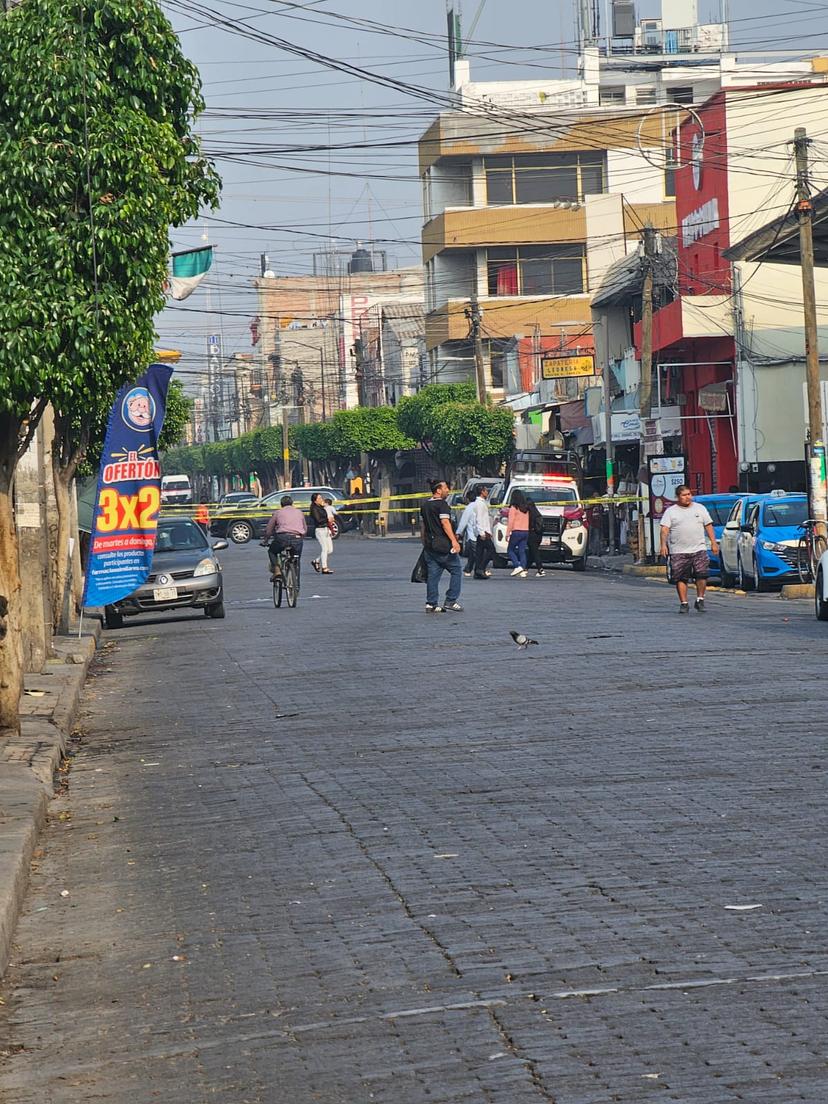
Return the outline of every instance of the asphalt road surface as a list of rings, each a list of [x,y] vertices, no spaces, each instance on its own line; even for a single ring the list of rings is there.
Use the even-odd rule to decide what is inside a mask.
[[[330,578],[312,574],[308,547],[299,608],[273,609],[261,550],[255,544],[224,552],[228,616],[223,622],[190,615],[136,620],[109,634],[92,676],[68,785],[53,804],[0,1006],[2,1104],[313,1104],[641,1104],[645,1102],[784,1104],[828,1101],[828,978],[825,772],[828,626],[815,622],[810,603],[710,595],[708,614],[679,617],[667,586],[555,569],[545,578],[464,583],[465,614],[426,617],[423,588],[407,581],[418,547],[411,540],[337,541]],[[508,630],[527,631],[541,645],[519,652]]]

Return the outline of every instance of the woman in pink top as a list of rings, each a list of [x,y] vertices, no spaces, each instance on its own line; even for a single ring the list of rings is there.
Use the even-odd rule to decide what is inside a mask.
[[[524,577],[528,576],[527,565],[527,549],[529,530],[529,511],[525,496],[522,491],[516,490],[512,496],[507,521],[508,557],[513,568],[512,575]]]

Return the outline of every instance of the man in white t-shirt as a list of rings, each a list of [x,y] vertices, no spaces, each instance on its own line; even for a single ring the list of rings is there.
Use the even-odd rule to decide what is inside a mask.
[[[697,612],[705,613],[704,598],[709,571],[708,538],[712,554],[718,555],[718,546],[711,516],[703,504],[694,503],[690,486],[682,485],[676,489],[676,503],[667,509],[661,519],[661,555],[669,558],[669,574],[676,587],[680,603],[679,614],[689,613],[688,592],[689,580],[695,580],[697,595],[694,606]]]

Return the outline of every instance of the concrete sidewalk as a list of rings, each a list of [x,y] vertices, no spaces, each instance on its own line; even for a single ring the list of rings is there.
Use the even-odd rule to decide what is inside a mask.
[[[0,747],[0,977],[6,971],[15,927],[28,885],[29,869],[39,833],[45,822],[55,774],[65,754],[79,706],[88,667],[95,652],[101,629],[99,622],[93,621],[82,637],[60,637],[53,640],[54,657],[47,662],[43,672],[26,676],[20,710],[21,730],[19,737],[8,740]]]

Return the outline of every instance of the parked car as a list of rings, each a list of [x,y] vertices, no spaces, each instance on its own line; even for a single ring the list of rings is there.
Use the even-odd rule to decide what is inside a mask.
[[[495,566],[505,566],[508,544],[506,533],[509,507],[515,491],[519,489],[529,498],[535,501],[543,518],[544,530],[541,542],[540,554],[543,561],[555,563],[571,563],[574,570],[584,571],[587,563],[588,531],[586,515],[575,480],[566,477],[533,475],[529,474],[513,479],[504,490],[500,484],[493,488],[490,500],[498,498],[490,507],[493,512],[493,537],[496,555]]]
[[[228,547],[226,540],[219,540],[210,545],[201,526],[188,517],[163,517],[159,520],[150,573],[145,583],[124,599],[105,607],[105,623],[108,628],[122,628],[124,618],[144,613],[153,613],[182,608],[203,609],[206,616],[218,619],[225,617],[222,568],[214,553]]]
[[[465,484],[460,493],[458,503],[467,504],[470,500],[471,495],[473,491],[477,491],[484,486],[488,486],[490,489],[502,481],[500,477],[482,477],[476,476],[469,479]]]
[[[749,505],[745,522],[741,527],[738,540],[739,585],[761,591],[798,578],[798,546],[802,531],[801,526],[808,516],[808,502],[806,494],[789,494],[782,490],[776,490]]]
[[[734,506],[740,497],[738,493],[716,493],[694,496],[694,501],[705,506],[711,516],[717,541],[721,544],[722,533],[725,525]],[[711,576],[720,576],[721,571],[720,558],[708,549]]]
[[[222,495],[218,502],[218,506],[230,506],[248,502],[257,502],[257,496],[250,492],[232,492]]]
[[[739,538],[742,526],[746,523],[749,509],[765,496],[756,494],[744,494],[737,496],[728,514],[718,539],[720,551],[719,558],[719,572],[722,585],[729,587],[735,586],[739,578]]]
[[[318,491],[331,500],[336,511],[340,502],[347,501],[343,492],[329,487],[316,486],[310,487],[286,488],[272,492],[260,499],[220,508],[214,511],[211,521],[210,533],[214,536],[225,537],[237,544],[244,544],[253,539],[261,539],[273,511],[279,508],[282,496],[290,495],[296,506],[308,514],[312,495]],[[334,539],[355,525],[353,515],[348,513],[348,507],[340,507],[335,520]]]
[[[184,474],[171,474],[162,476],[161,483],[161,501],[163,505],[185,505],[192,502],[192,489],[189,477]]]
[[[824,552],[820,558],[817,567],[815,581],[815,615],[818,621],[828,621],[828,552]]]

